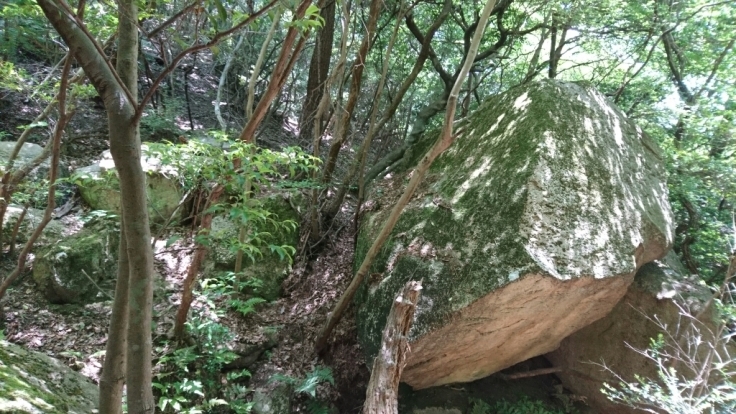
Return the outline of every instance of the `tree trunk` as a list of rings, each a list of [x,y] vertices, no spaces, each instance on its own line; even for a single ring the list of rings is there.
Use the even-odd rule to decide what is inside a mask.
[[[66,112],[66,100],[68,83],[71,66],[71,59],[66,59],[62,73],[58,97],[59,118],[54,128],[53,136],[47,147],[51,147],[52,158],[49,173],[49,187],[47,199],[47,205],[45,209],[43,218],[26,242],[18,258],[16,266],[12,272],[0,284],[0,299],[2,299],[5,293],[10,286],[20,275],[25,269],[26,261],[36,241],[41,235],[46,226],[53,219],[53,211],[55,207],[55,198],[56,182],[59,169],[59,162],[61,142],[61,137],[68,122],[73,115],[73,110],[70,114]],[[11,239],[11,243],[15,244],[15,238],[17,234],[17,230],[27,210],[27,206],[18,218],[14,232]]]
[[[118,47],[116,72],[132,97],[131,106],[107,107],[111,152],[120,180],[123,235],[126,239],[129,271],[127,357],[126,371],[128,412],[132,414],[153,413],[155,407],[152,392],[152,345],[151,328],[153,292],[152,281],[154,270],[146,191],[146,176],[141,165],[141,145],[137,121],[133,122],[137,100],[138,54],[137,8],[135,0],[120,0],[119,7]]]
[[[122,406],[123,388],[125,381],[127,346],[128,314],[129,271],[126,240],[124,232],[124,226],[121,225],[117,279],[115,287],[115,297],[112,308],[112,312],[106,346],[105,358],[99,384],[100,391],[99,400],[100,413],[109,414],[122,414]]]
[[[288,76],[287,68],[291,59],[295,59],[298,51],[291,49],[298,35],[306,36],[306,34],[302,34],[300,29],[294,25],[288,30],[283,42],[281,52],[273,71],[271,79],[267,88],[253,112],[252,117],[248,119],[246,124],[241,132],[239,139],[245,142],[254,142],[255,134],[257,128],[265,116],[270,105],[280,90],[279,85],[286,76]],[[307,9],[311,4],[311,0],[302,0],[294,14],[293,22],[303,18]]]
[[[146,178],[140,163],[141,148],[136,117],[137,89],[137,58],[138,44],[136,3],[132,0],[119,1],[118,56],[116,70],[111,67],[101,48],[93,39],[82,22],[63,0],[37,0],[46,17],[64,40],[103,100],[108,116],[111,152],[120,178],[123,234],[125,238],[129,268],[129,325],[127,340],[127,388],[128,412],[132,414],[152,413],[154,409],[151,381],[151,325],[153,261],[146,195]]]
[[[181,302],[176,315],[172,337],[182,340],[184,332],[184,326],[186,322],[189,309],[193,300],[193,293],[194,283],[207,253],[207,245],[198,242],[192,260],[188,268],[187,275],[183,283]],[[223,185],[218,185],[210,195],[205,211],[209,209],[221,196],[224,191]],[[200,228],[208,232],[211,227],[213,213],[208,213],[203,216]]]
[[[325,92],[326,82],[328,78],[331,58],[335,26],[336,0],[327,0],[327,5],[322,9],[320,14],[324,19],[324,26],[319,30],[310,63],[307,84],[307,90],[299,124],[300,128],[299,138],[301,142],[309,142],[312,135],[314,122],[320,123],[320,136],[322,132],[321,119],[315,119],[322,97]]]
[[[241,141],[248,143],[255,143],[255,132],[265,116],[267,109],[283,85],[283,79],[288,75],[304,44],[303,37],[292,51],[292,46],[299,32],[297,26],[291,26],[283,43],[281,52],[275,67],[267,90],[259,101],[252,115],[247,121],[239,137]],[[173,337],[181,339],[184,332],[184,325],[193,299],[192,290],[201,266],[207,254],[207,247],[198,243],[191,263],[188,269],[182,290],[182,300],[178,310],[173,331]],[[218,184],[210,195],[207,204],[211,206],[217,203],[224,190],[223,186]],[[307,0],[302,0],[295,14],[294,21],[303,18],[306,11],[311,2]],[[210,230],[213,213],[206,213],[200,226],[200,231],[208,232]],[[237,170],[241,165],[241,159],[236,159],[233,164],[233,168]]]
[[[369,129],[349,169],[347,174],[342,180],[336,191],[336,194],[323,213],[329,223],[338,213],[349,188],[359,171],[362,173],[364,164],[374,136],[379,128],[377,117],[380,109],[380,103],[387,75],[393,47],[397,38],[402,20],[407,11],[402,7],[397,16],[396,22],[387,46],[377,88],[374,95],[373,103],[369,118]]]
[[[409,281],[401,290],[393,303],[383,332],[381,348],[374,361],[371,376],[366,393],[366,399],[363,409],[363,414],[398,414],[398,387],[410,348],[408,344],[408,334],[413,322],[414,315],[422,287],[421,282]]]
[[[435,100],[421,109],[417,115],[411,127],[411,131],[404,142],[397,148],[379,160],[374,165],[365,175],[365,181],[369,182],[376,178],[385,170],[398,161],[402,159],[407,149],[418,142],[419,138],[425,133],[430,121],[432,117],[441,112],[446,106],[450,90],[445,88],[440,96]]]

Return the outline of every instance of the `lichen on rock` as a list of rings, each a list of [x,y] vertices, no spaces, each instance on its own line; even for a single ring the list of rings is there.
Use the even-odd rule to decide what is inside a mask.
[[[424,288],[411,335],[412,351],[403,379],[416,388],[477,379],[531,357],[553,350],[565,336],[606,315],[624,294],[638,267],[663,255],[672,243],[672,215],[668,202],[661,156],[656,145],[591,85],[545,81],[521,86],[491,99],[461,123],[455,144],[437,159],[376,260],[358,298],[358,335],[370,358],[375,354],[392,298],[408,279],[423,279]],[[356,267],[360,264],[391,208],[381,208],[364,216],[356,248]],[[407,176],[399,174],[376,186],[371,197],[380,206],[392,206],[399,192],[380,188],[400,189]]]
[[[103,281],[110,282],[114,281],[116,275],[119,238],[119,231],[101,223],[86,227],[76,234],[39,249],[34,262],[33,271],[33,278],[38,288],[51,303],[84,303],[107,298],[100,291],[98,287]]]

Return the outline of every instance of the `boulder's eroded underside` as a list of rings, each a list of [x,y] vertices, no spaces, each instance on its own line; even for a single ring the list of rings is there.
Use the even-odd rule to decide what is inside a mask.
[[[418,389],[458,382],[467,382],[482,378],[508,367],[510,361],[521,361],[553,351],[562,339],[609,312],[625,293],[633,277],[621,277],[598,280],[591,278],[581,278],[570,281],[562,281],[542,275],[535,274],[488,294],[455,314],[451,322],[421,337],[411,344],[411,352],[401,380]]]
[[[522,86],[492,98],[459,126],[457,142],[437,159],[371,268],[371,273],[358,295],[358,335],[370,362],[379,349],[381,334],[393,298],[406,281],[423,279],[423,291],[410,337],[412,350],[402,380],[417,388],[474,380],[556,348],[564,337],[606,315],[623,296],[639,266],[663,256],[672,244],[672,216],[667,196],[662,159],[656,144],[591,86],[549,81]],[[361,262],[403,188],[407,176],[398,174],[375,186],[366,206],[375,206],[364,214],[356,248],[356,267]]]

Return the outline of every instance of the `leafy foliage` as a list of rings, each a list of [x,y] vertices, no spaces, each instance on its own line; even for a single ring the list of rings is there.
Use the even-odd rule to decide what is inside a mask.
[[[265,303],[266,300],[258,297],[242,298],[243,293],[248,291],[251,288],[256,288],[262,286],[262,282],[258,279],[233,272],[222,272],[213,278],[208,278],[201,281],[202,289],[204,293],[201,299],[206,301],[213,310],[217,308],[212,298],[225,299],[228,307],[244,316],[256,311],[255,306],[261,303]]]
[[[305,378],[302,379],[280,374],[276,374],[272,376],[271,381],[278,381],[286,383],[294,387],[294,393],[298,395],[301,394],[308,396],[307,408],[311,414],[320,414],[327,413],[328,409],[322,403],[317,400],[317,388],[320,384],[326,382],[334,386],[334,379],[330,367],[316,366],[313,370],[308,373]]]
[[[251,375],[247,370],[230,371],[223,375],[222,369],[229,363],[236,359],[237,355],[227,348],[227,344],[233,340],[233,336],[227,327],[201,315],[191,319],[186,325],[196,345],[182,348],[173,348],[165,347],[160,350],[164,354],[158,360],[156,377],[153,385],[159,392],[158,408],[163,412],[186,413],[197,413],[208,412],[218,406],[227,407],[236,414],[250,413],[252,405],[244,400],[250,390],[241,383]]]
[[[150,143],[147,150],[148,155],[160,159],[162,164],[173,168],[186,190],[209,191],[216,185],[222,185],[229,196],[224,202],[210,207],[210,212],[227,215],[237,225],[248,228],[247,238],[241,241],[237,238],[221,239],[215,234],[198,234],[197,241],[206,245],[219,242],[224,243],[234,252],[240,250],[253,262],[262,256],[264,248],[276,254],[283,260],[290,260],[295,251],[294,247],[273,243],[274,233],[294,231],[297,223],[293,221],[280,219],[264,205],[264,201],[255,195],[273,190],[289,191],[289,177],[294,177],[299,173],[307,173],[317,168],[318,160],[295,147],[290,147],[280,151],[273,151],[240,142],[230,142],[225,134],[215,133],[207,142],[201,142],[193,139],[184,145],[170,143]],[[233,168],[239,160],[241,167],[237,169]]]

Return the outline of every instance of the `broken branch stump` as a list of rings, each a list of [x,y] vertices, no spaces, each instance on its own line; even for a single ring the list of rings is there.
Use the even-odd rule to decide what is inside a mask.
[[[398,414],[398,388],[402,372],[406,364],[407,355],[410,351],[407,336],[412,324],[421,289],[421,281],[410,281],[401,290],[392,305],[382,337],[382,343],[378,354],[375,359],[363,409],[363,414]]]

